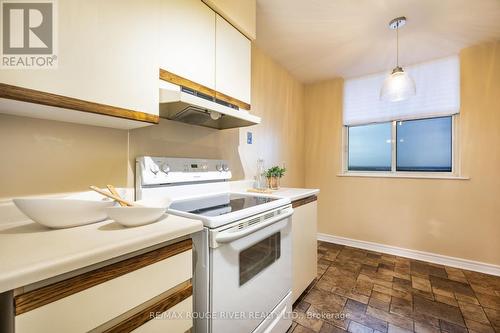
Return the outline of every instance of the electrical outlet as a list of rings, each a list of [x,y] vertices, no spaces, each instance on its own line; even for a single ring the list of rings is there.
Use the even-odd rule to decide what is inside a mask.
[[[253,142],[253,136],[252,132],[247,132],[247,144],[252,144]]]

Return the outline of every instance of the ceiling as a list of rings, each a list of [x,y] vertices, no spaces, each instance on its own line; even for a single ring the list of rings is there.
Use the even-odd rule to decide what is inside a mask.
[[[400,16],[407,16],[407,25],[400,29],[400,62],[403,66],[455,54],[462,48],[487,40],[500,39],[500,0],[257,0],[257,45],[291,72],[295,77],[304,82],[312,82],[340,76],[346,78],[384,71],[388,71],[395,66],[396,33],[388,28],[388,22],[393,18]]]

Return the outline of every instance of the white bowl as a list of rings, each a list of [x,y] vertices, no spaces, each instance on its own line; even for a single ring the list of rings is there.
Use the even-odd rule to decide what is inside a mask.
[[[153,207],[139,206],[125,207],[117,206],[115,207],[110,207],[106,208],[106,212],[109,218],[122,225],[128,227],[134,227],[144,225],[158,221],[161,217],[165,217],[166,208],[162,207]]]
[[[56,229],[74,227],[84,225],[101,221],[107,218],[105,208],[115,206],[115,202],[111,200],[87,200],[67,198],[18,198],[13,200],[14,204],[26,215],[34,221],[47,227]]]

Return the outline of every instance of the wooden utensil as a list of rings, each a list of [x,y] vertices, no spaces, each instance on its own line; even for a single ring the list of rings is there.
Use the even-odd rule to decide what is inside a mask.
[[[103,190],[95,186],[92,185],[88,187],[91,189],[99,193],[104,196],[108,197],[118,202],[118,203],[122,203],[126,205],[127,206],[137,206],[137,205],[126,200],[122,199],[122,198]]]
[[[266,194],[271,194],[274,192],[270,189],[259,189],[249,188],[251,189],[247,189],[247,192],[259,193]]]
[[[109,185],[108,183],[107,187],[108,189],[111,193],[112,194],[119,198],[121,198],[121,197],[118,192],[117,192],[115,187],[113,185]],[[122,207],[127,206],[124,202],[118,201],[118,202]]]

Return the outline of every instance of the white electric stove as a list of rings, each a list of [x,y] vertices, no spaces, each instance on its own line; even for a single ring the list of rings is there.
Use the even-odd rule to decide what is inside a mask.
[[[194,333],[237,333],[284,332],[291,326],[291,218],[293,211],[289,199],[266,195],[232,191],[230,186],[231,172],[226,162],[219,160],[169,158],[162,157],[139,157],[136,162],[136,199],[156,198],[166,196],[174,200],[167,213],[200,220],[204,223],[205,229],[193,236],[195,252],[194,261]]]

